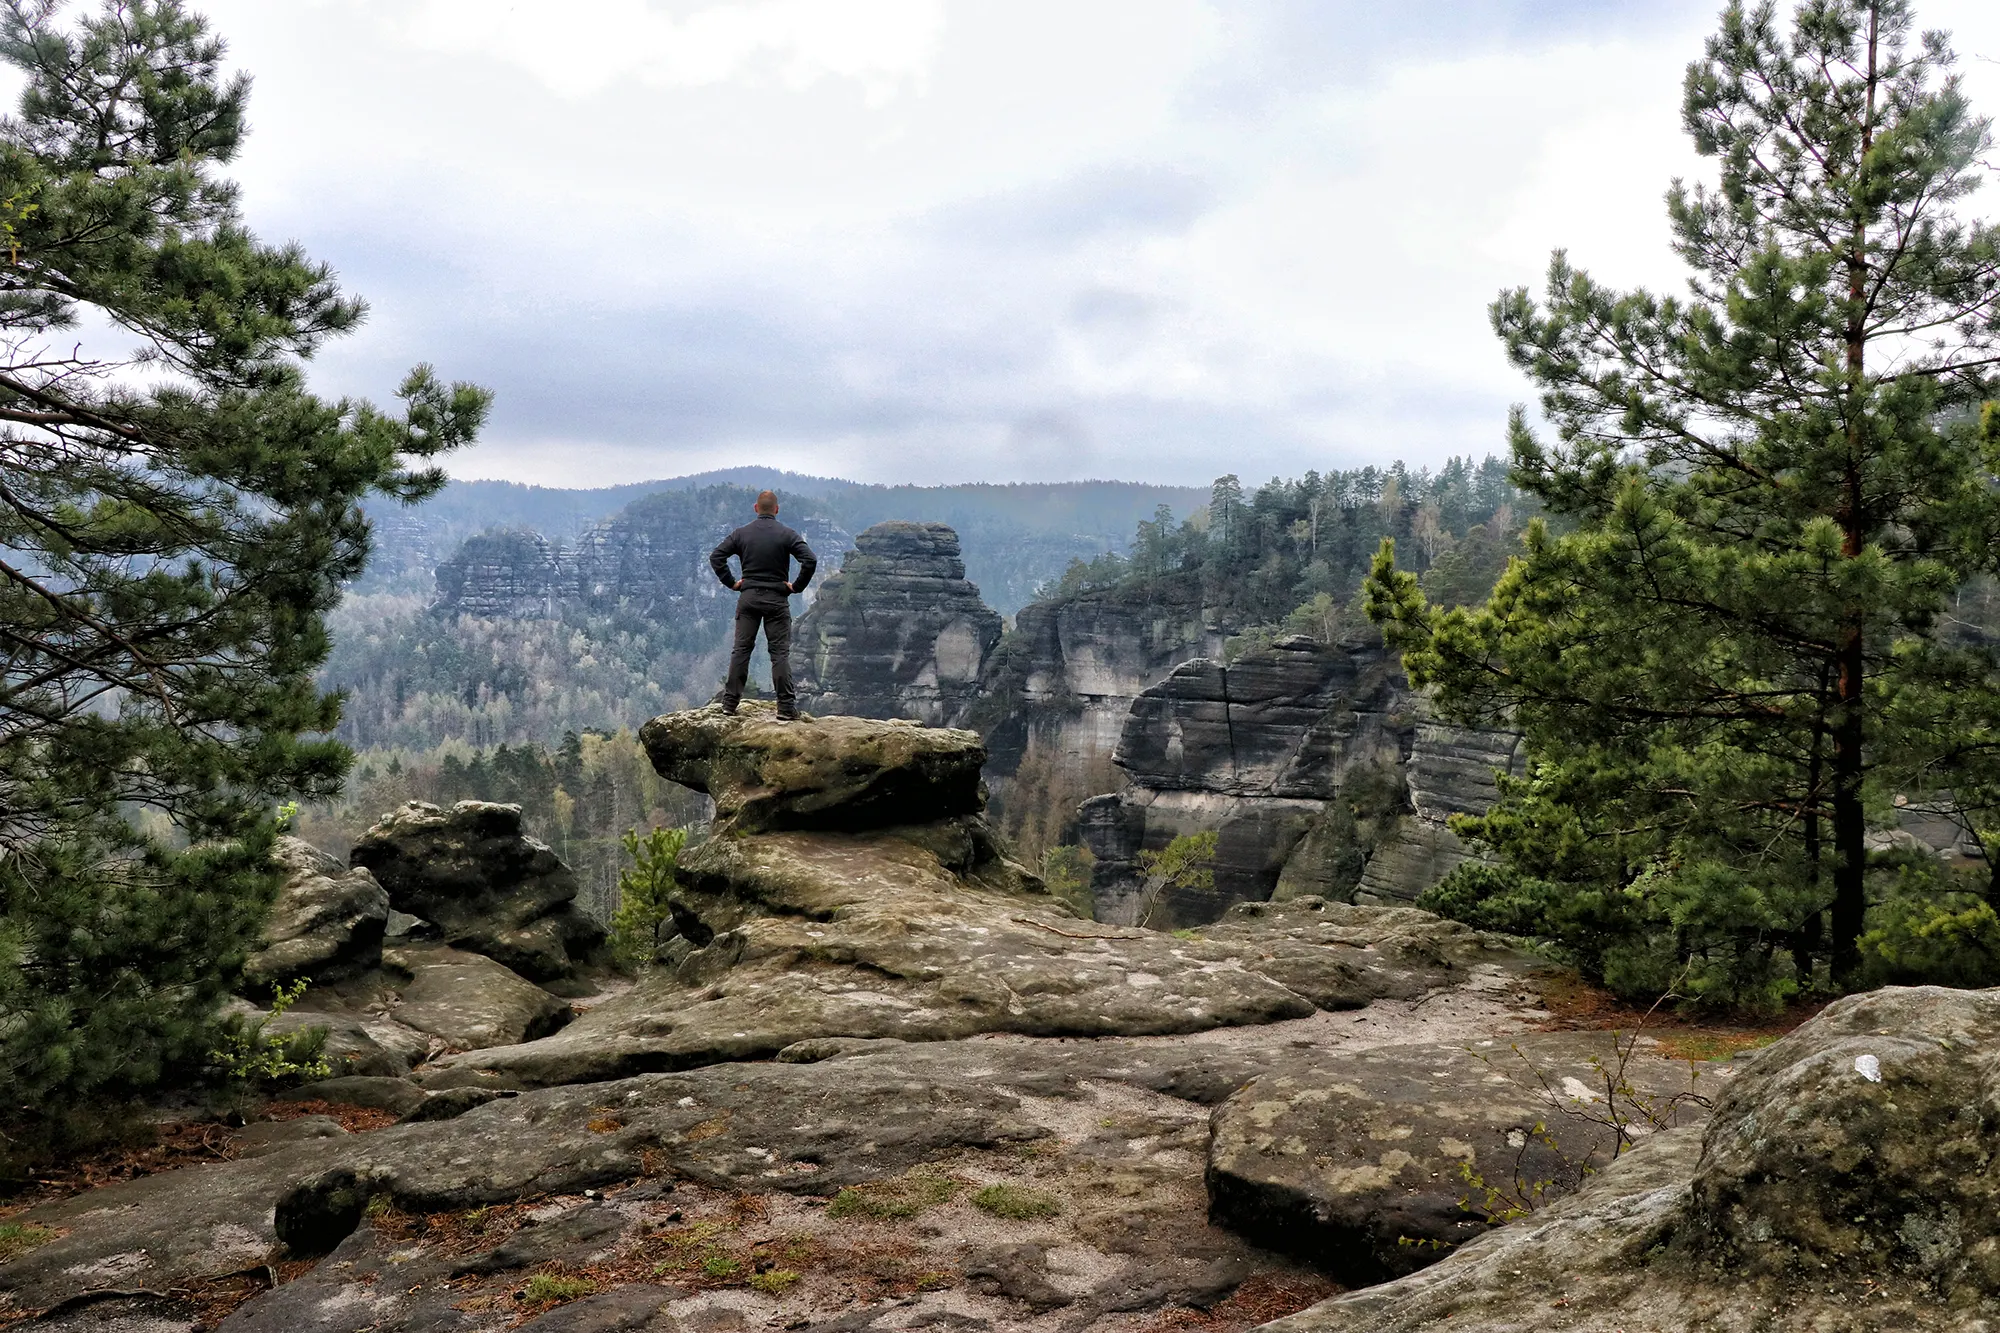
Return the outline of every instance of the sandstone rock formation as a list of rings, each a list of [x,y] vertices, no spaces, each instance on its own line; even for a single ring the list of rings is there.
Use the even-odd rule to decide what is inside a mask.
[[[1520,1211],[1539,1208],[1574,1190],[1619,1155],[1623,1119],[1636,1137],[1705,1120],[1711,1094],[1728,1082],[1726,1069],[1702,1080],[1692,1066],[1633,1048],[1608,1032],[1556,1032],[1444,1045],[1407,1045],[1338,1054],[1307,1053],[1281,1061],[1233,1095],[1214,1112],[1206,1176],[1213,1220],[1262,1244],[1312,1258],[1344,1285],[1363,1286],[1419,1270]]]
[[[537,533],[522,529],[499,529],[470,537],[448,558],[436,565],[438,605],[452,613],[483,617],[533,618],[553,616],[562,602],[576,595],[578,580],[564,550]]]
[[[462,800],[448,811],[414,800],[371,827],[350,853],[352,864],[370,870],[386,889],[393,907],[438,925],[447,943],[494,959],[534,981],[566,977],[601,944],[605,931],[576,905],[577,882],[569,870],[546,845],[522,833],[520,806]]]
[[[1003,632],[1002,620],[967,579],[956,532],[941,523],[888,522],[864,530],[837,572],[824,579],[812,608],[798,623],[792,651],[801,704],[811,712],[877,718],[909,718],[933,724],[959,726],[978,695],[980,677]]]
[[[846,717],[823,717],[798,726],[775,722],[771,705],[751,703],[734,718],[713,707],[655,717],[641,728],[640,739],[660,775],[708,794],[714,802],[717,832],[744,832],[831,828],[854,832],[896,825],[917,825],[976,815],[981,808],[980,773],[985,751],[970,733]]]
[[[278,838],[273,859],[289,873],[267,920],[259,947],[245,964],[245,978],[253,989],[261,991],[303,979],[320,983],[354,975],[378,964],[389,908],[389,897],[367,869],[349,867],[297,838]]]
[[[1025,763],[1034,770],[1032,780],[1056,793],[1100,794],[1132,702],[1180,663],[1199,656],[1220,656],[1226,635],[1205,623],[1197,581],[1172,577],[1151,582],[1142,589],[1100,589],[1023,606],[1016,617],[1014,633],[988,663],[975,712],[990,751],[988,780],[1002,802]]]
[[[1355,895],[1356,902],[1408,902],[1477,852],[1453,833],[1447,823],[1452,814],[1484,814],[1498,797],[1497,773],[1520,774],[1525,759],[1518,734],[1421,721],[1414,725],[1405,771],[1411,809],[1391,824],[1367,858]]]
[[[1157,904],[1146,904],[1155,925],[1184,925],[1213,919],[1232,902],[1270,899],[1288,857],[1355,768],[1370,764],[1396,766],[1402,759],[1401,725],[1393,710],[1404,698],[1388,657],[1293,636],[1226,666],[1210,658],[1185,662],[1132,703],[1114,759],[1133,784],[1126,792],[1094,802],[1083,820],[1097,864],[1092,885],[1100,919],[1133,922],[1141,909],[1137,852],[1158,847],[1180,834],[1211,830],[1219,833],[1214,890],[1199,895],[1172,891]]]
[[[1485,811],[1496,796],[1494,772],[1515,765],[1516,737],[1424,722],[1422,701],[1410,693],[1399,666],[1371,632],[1331,645],[1297,635],[1224,664],[1207,658],[1186,661],[1132,702],[1114,760],[1131,784],[1125,791],[1091,799],[1080,812],[1084,838],[1097,859],[1092,884],[1099,919],[1132,923],[1144,911],[1154,926],[1184,925],[1213,920],[1232,903],[1303,895],[1332,896],[1376,903],[1408,901],[1472,853],[1445,825],[1450,813]],[[1213,889],[1202,891],[1168,889],[1157,902],[1141,903],[1140,851],[1157,850],[1179,835],[1208,831],[1219,835]]]
[[[845,717],[778,724],[760,704],[730,719],[714,707],[655,719],[641,734],[660,773],[709,791],[718,803],[715,835],[683,854],[673,908],[682,941],[676,967],[651,973],[629,993],[606,1000],[549,1040],[455,1056],[442,1064],[535,1086],[774,1055],[799,1042],[828,1037],[940,1040],[994,1032],[1055,1036],[1178,1033],[1291,1018],[1453,982],[1512,957],[1485,937],[1426,915],[1420,925],[1393,913],[1342,917],[1343,947],[1290,948],[1298,919],[1274,919],[1266,938],[1180,939],[1150,931],[1110,929],[1076,919],[1005,853],[978,815],[977,771],[984,751],[972,733]],[[1421,962],[1399,957],[1407,935],[1425,937]],[[1370,945],[1393,938],[1392,950],[1370,952]]]
[[[385,951],[384,963],[408,979],[400,980],[389,1017],[402,1025],[434,1037],[451,1049],[464,1050],[514,1044],[545,1036],[566,1024],[573,1016],[570,1005],[489,958],[437,945],[409,945]]]
[[[1989,1327],[2000,1304],[2000,1220],[1990,1165],[2000,1157],[2000,1121],[1991,1107],[1990,1050],[2000,1035],[2000,992],[1920,987],[1845,998],[1762,1053],[1729,1083],[1704,1131],[1675,1131],[1637,1148],[1574,1196],[1521,1224],[1496,1230],[1422,1273],[1331,1301],[1271,1326],[1286,1333],[1406,1333],[1447,1326],[1473,1333],[1534,1328],[1662,1333],[1690,1330],[1851,1333],[1888,1329],[1980,1330]]]

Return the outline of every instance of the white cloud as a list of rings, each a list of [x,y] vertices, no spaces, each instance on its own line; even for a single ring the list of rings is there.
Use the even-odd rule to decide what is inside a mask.
[[[317,379],[327,390],[379,394],[419,358],[493,385],[500,398],[488,441],[456,462],[459,472],[558,482],[625,480],[755,460],[892,481],[1109,475],[1197,482],[1229,469],[1250,476],[1498,448],[1506,403],[1530,396],[1487,330],[1485,306],[1502,286],[1537,284],[1553,247],[1619,285],[1676,283],[1660,198],[1670,177],[1701,170],[1678,129],[1680,74],[1713,24],[1716,0],[1671,0],[1648,6],[1429,0],[1401,8],[1282,0],[1014,0],[749,0],[670,4],[593,0],[558,7],[491,0],[197,0],[258,80],[241,174],[253,226],[324,256],[374,303],[370,327],[326,354]],[[1957,29],[1975,104],[2000,112],[2000,43],[2000,10],[1971,0],[1920,3],[1921,18]]]
[[[638,0],[575,0],[561,7],[490,0],[420,0],[377,10],[386,29],[408,46],[464,58],[488,58],[516,66],[557,94],[572,98],[588,97],[625,78],[656,87],[702,87],[742,79],[798,92],[823,78],[846,78],[862,85],[872,103],[909,88],[920,91],[935,57],[945,14],[941,0],[731,0],[694,7],[681,14]]]

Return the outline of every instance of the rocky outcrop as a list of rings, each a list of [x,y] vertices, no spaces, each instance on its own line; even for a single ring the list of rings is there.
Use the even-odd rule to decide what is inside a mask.
[[[1286,1333],[1406,1333],[1447,1326],[1473,1333],[1545,1327],[1651,1333],[1911,1329],[1971,1330],[1986,1327],[2000,1298],[2000,1216],[1990,1164],[2000,1157],[2000,1121],[1990,1112],[1990,1049],[2000,1037],[2000,992],[1926,988],[1892,989],[1842,1000],[1759,1055],[1729,1082],[1703,1132],[1679,1131],[1638,1147],[1569,1199],[1519,1225],[1497,1230],[1420,1275],[1334,1300],[1272,1326]]]
[[[577,880],[550,848],[522,832],[520,806],[462,800],[447,811],[424,802],[410,802],[371,827],[349,854],[353,865],[370,870],[387,890],[392,907],[435,924],[449,945],[488,956],[534,981],[568,977],[576,963],[591,956],[605,938],[603,929],[576,906]]]
[[[561,1028],[574,1016],[569,1004],[487,957],[436,945],[410,945],[385,951],[384,964],[403,975],[389,1015],[397,1023],[436,1038],[447,1049],[462,1050],[509,1045],[542,1037]]]
[[[531,618],[554,616],[560,604],[576,595],[578,579],[565,551],[539,534],[525,529],[498,529],[467,538],[450,557],[438,563],[435,575],[439,606],[455,614],[485,617]]]
[[[759,832],[789,829],[835,829],[855,832],[897,825],[920,825],[977,815],[981,809],[980,772],[986,752],[971,733],[849,717],[825,717],[797,726],[775,722],[768,705],[751,707],[732,717],[713,707],[666,715],[645,723],[639,736],[656,770],[664,777],[707,794],[714,803],[717,832]]]
[[[1150,582],[1141,589],[1103,589],[1031,603],[1018,611],[1013,632],[988,664],[973,715],[991,750],[989,778],[1001,798],[1032,749],[1040,752],[1052,770],[1036,779],[1065,788],[1096,779],[1116,747],[1132,701],[1179,663],[1201,655],[1220,655],[1225,635],[1205,622],[1198,580],[1173,577]]]
[[[978,589],[966,579],[957,533],[941,523],[889,522],[863,531],[838,571],[824,580],[812,609],[797,623],[792,658],[802,705],[813,712],[876,718],[909,718],[937,725],[961,725],[978,694],[980,677],[1003,633],[1002,618],[982,601]]]
[[[1450,814],[1484,812],[1497,796],[1495,773],[1517,765],[1517,737],[1431,723],[1380,639],[1366,631],[1330,645],[1299,635],[1250,652],[1228,665],[1206,658],[1185,662],[1132,702],[1114,760],[1131,785],[1083,805],[1080,828],[1096,859],[1092,887],[1100,920],[1172,926],[1212,921],[1232,903],[1309,895],[1378,903],[1407,902],[1473,853],[1447,827]],[[1146,890],[1138,857],[1182,835],[1213,831],[1218,838],[1213,888]]]
[[[345,1134],[330,1115],[216,1128],[215,1163],[113,1186],[21,1214],[32,1245],[0,1262],[0,1319],[85,1296],[93,1316],[216,1325],[210,1292],[268,1264],[292,1278],[247,1300],[224,1328],[491,1327],[530,1315],[527,1273],[584,1277],[604,1287],[592,1318],[640,1309],[685,1327],[726,1327],[745,1310],[802,1328],[834,1309],[846,1330],[979,1318],[997,1330],[1050,1318],[1076,1333],[1111,1333],[1139,1316],[1211,1308],[1222,1321],[1295,1309],[1330,1289],[1324,1277],[1208,1219],[1203,1181],[1214,1109],[1261,1074],[1371,1068],[1349,1056],[1386,1043],[1512,1034],[1534,1017],[1534,964],[1491,937],[1410,909],[1360,907],[1313,898],[1239,905],[1213,927],[1172,935],[1085,922],[1048,897],[983,824],[976,778],[983,749],[972,733],[850,718],[783,724],[755,702],[730,719],[714,708],[657,720],[646,741],[659,768],[714,795],[716,825],[683,855],[671,904],[678,930],[661,964],[623,993],[599,994],[564,1028],[557,1003],[491,959],[439,942],[390,947],[379,971],[311,990],[279,1023],[328,1027],[378,1067],[346,1066],[298,1096],[350,1100],[402,1116],[394,1127]],[[399,811],[379,864],[449,869],[467,884],[493,880],[476,848],[492,809]],[[478,896],[431,879],[430,919]],[[1403,1084],[1384,1081],[1375,1127],[1393,1133]],[[663,1304],[618,1294],[679,1283]],[[333,1251],[308,1274],[291,1263]]]
[[[1396,915],[1343,918],[1352,950],[1282,948],[1277,938],[1300,923],[1275,917],[1259,938],[1188,939],[1079,921],[1010,859],[978,814],[977,770],[984,751],[972,733],[845,717],[778,724],[760,704],[729,718],[713,707],[654,720],[643,736],[661,773],[711,792],[717,802],[716,834],[683,855],[673,908],[680,935],[675,967],[653,971],[629,993],[608,999],[548,1040],[450,1058],[447,1068],[490,1071],[525,1084],[557,1083],[774,1055],[802,1041],[836,1037],[936,1041],[994,1032],[1047,1036],[1168,1034],[1274,1021],[1457,981],[1507,955],[1476,933],[1425,916],[1421,928]],[[1429,937],[1421,963],[1367,950],[1371,941],[1410,928]]]
[[[1092,886],[1099,919],[1167,926],[1212,921],[1233,902],[1270,900],[1293,852],[1357,770],[1399,766],[1405,753],[1407,694],[1386,652],[1364,644],[1327,645],[1294,636],[1226,665],[1208,658],[1185,662],[1132,703],[1114,760],[1132,783],[1126,792],[1094,799],[1082,812],[1084,836],[1097,859]],[[1169,889],[1156,901],[1144,901],[1139,852],[1159,849],[1179,835],[1209,831],[1219,836],[1212,889]]]
[[[1498,798],[1497,774],[1522,772],[1525,759],[1519,735],[1425,721],[1415,724],[1406,771],[1410,810],[1392,821],[1367,860],[1354,896],[1359,903],[1409,902],[1460,864],[1481,854],[1453,833],[1447,821],[1454,814],[1484,814]]]
[[[260,992],[301,980],[324,982],[355,975],[378,964],[389,908],[389,897],[367,869],[351,868],[295,837],[279,837],[272,859],[288,873],[266,922],[259,947],[245,965],[245,979],[252,989]]]

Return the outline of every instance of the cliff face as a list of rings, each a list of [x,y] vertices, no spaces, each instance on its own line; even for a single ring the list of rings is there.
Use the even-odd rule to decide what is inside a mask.
[[[555,543],[527,530],[505,530],[472,537],[437,568],[437,609],[450,614],[525,618],[557,615],[565,605],[580,604],[598,612],[622,608],[644,616],[690,615],[706,620],[727,617],[726,593],[706,567],[709,553],[725,534],[750,518],[754,492],[720,486],[699,492],[663,492],[644,497],[588,529],[572,544]],[[827,569],[835,569],[854,544],[846,531],[804,506],[788,506],[783,519],[801,532]]]
[[[979,694],[980,679],[1003,633],[1003,621],[967,579],[956,532],[941,523],[888,522],[864,530],[839,571],[826,579],[812,608],[797,626],[792,659],[802,705],[812,712],[882,719],[902,717],[938,725],[959,726]]]
[[[1132,702],[1113,760],[1131,784],[1127,790],[1086,801],[1081,816],[1084,838],[1097,859],[1091,884],[1098,914],[1105,921],[1175,927],[1215,920],[1233,903],[1314,894],[1366,902],[1408,901],[1471,853],[1444,824],[1450,813],[1484,811],[1495,797],[1493,771],[1514,763],[1514,737],[1427,723],[1397,664],[1372,635],[1330,645],[1295,636],[1226,665],[1206,658],[1185,662]],[[1160,849],[1177,836],[1208,831],[1219,836],[1212,889],[1147,888],[1139,853]]]
[[[527,530],[498,530],[467,539],[450,558],[437,565],[437,605],[453,613],[485,617],[527,618],[555,615],[558,604],[575,593],[576,581],[572,570],[566,568],[565,551],[538,534]]]
[[[1105,589],[1024,607],[981,683],[981,701],[967,717],[986,737],[991,756],[987,774],[1002,821],[1017,833],[1025,833],[1024,821],[1069,825],[1082,798],[1106,791],[1120,781],[1111,761],[1134,701],[1181,663],[1203,655],[1220,656],[1224,636],[1205,623],[1197,584],[1169,577],[1137,589]]]

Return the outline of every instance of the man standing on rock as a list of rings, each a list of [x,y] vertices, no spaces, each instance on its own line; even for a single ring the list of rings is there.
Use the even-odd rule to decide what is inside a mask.
[[[763,627],[770,658],[780,721],[798,717],[790,663],[791,620],[788,596],[805,591],[817,567],[816,556],[799,533],[778,521],[779,503],[775,492],[766,489],[756,497],[756,519],[730,533],[711,553],[710,566],[724,586],[740,593],[736,615],[732,654],[722,697],[724,712],[734,716],[740,702],[759,625]],[[728,559],[734,555],[740,562],[741,577],[732,577]],[[790,576],[790,561],[796,559],[800,569],[795,579]]]

